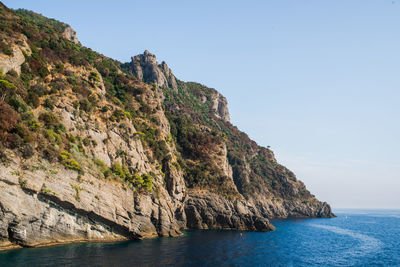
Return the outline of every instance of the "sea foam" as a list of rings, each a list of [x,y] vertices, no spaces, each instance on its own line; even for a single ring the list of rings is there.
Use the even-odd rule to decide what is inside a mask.
[[[363,234],[347,229],[340,228],[335,226],[315,224],[308,224],[310,226],[327,230],[337,234],[344,235],[348,236],[357,240],[361,243],[359,246],[349,249],[346,254],[350,256],[363,256],[370,253],[375,253],[379,251],[383,244],[379,239]]]

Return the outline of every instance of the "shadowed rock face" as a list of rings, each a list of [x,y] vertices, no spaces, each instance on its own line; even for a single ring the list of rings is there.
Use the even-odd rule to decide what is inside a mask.
[[[47,93],[38,97],[38,105],[29,107],[18,117],[26,129],[34,125],[40,129],[32,130],[32,136],[37,138],[18,148],[14,146],[0,146],[0,249],[40,246],[70,242],[91,241],[107,241],[181,235],[181,229],[234,229],[260,231],[274,230],[268,218],[305,217],[334,217],[329,204],[317,200],[291,172],[277,163],[271,151],[260,147],[229,123],[230,118],[226,98],[217,91],[198,84],[191,88],[189,84],[177,80],[165,62],[158,64],[155,56],[147,51],[132,58],[128,69],[115,65],[113,75],[118,76],[117,84],[112,84],[108,67],[113,61],[96,53],[94,62],[106,64],[73,64],[66,59],[51,61],[54,57],[48,46],[41,50],[48,54],[41,59],[43,66],[41,74],[29,73],[33,77],[27,84],[30,90],[39,86]],[[204,139],[195,144],[193,148],[205,144],[204,148],[190,156],[179,150],[178,140],[173,136],[172,123],[166,114],[174,112],[189,112],[187,106],[203,105],[195,111],[203,110],[207,116],[191,113],[178,113],[183,117],[199,117],[224,128],[239,148],[242,141],[246,143],[246,151],[241,149],[235,159],[231,154],[232,145],[226,136],[205,124],[198,123],[194,126]],[[21,102],[29,96],[20,80],[23,63],[27,64],[25,70],[30,72],[38,61],[30,57],[32,51],[29,43],[34,42],[20,32],[8,31],[7,41],[13,53],[9,56],[0,51],[0,65],[4,72],[15,70],[17,74],[1,76],[16,84]],[[207,160],[214,167],[206,179],[220,181],[217,189],[204,185],[190,186],[186,164],[194,164]],[[58,149],[63,143],[81,167],[78,171],[66,166],[60,154],[49,156],[49,146]],[[82,48],[77,39],[75,31],[63,24],[57,34],[78,51]],[[133,115],[124,110],[121,101],[109,96],[111,85],[116,85],[115,89],[127,88],[125,92]],[[173,105],[169,111],[164,105],[168,90],[190,104],[180,109]],[[51,112],[63,130],[58,131],[39,124],[39,115]],[[131,181],[138,178],[132,174],[142,175],[151,174],[152,190],[143,190]],[[0,16],[7,15],[4,19],[17,20],[17,15],[0,4]],[[117,175],[116,164],[123,165],[132,176],[128,179]],[[89,109],[85,100],[95,98],[95,105]],[[51,109],[42,105],[52,97]],[[254,159],[262,158],[269,167],[264,166]],[[75,81],[80,79],[85,87],[78,87]],[[30,121],[23,123],[21,117],[30,117]],[[175,128],[175,132],[188,130]],[[260,172],[269,175],[262,178]],[[53,90],[56,84],[60,91]],[[36,58],[42,55],[36,51]],[[82,91],[89,93],[83,97]]]
[[[243,199],[237,199],[234,201],[230,201],[214,193],[197,191],[189,191],[189,196],[185,204],[185,210],[187,217],[187,224],[188,228],[197,229],[224,229],[231,230],[235,229],[240,230],[266,231],[273,230],[274,228],[267,218],[263,217],[251,204]]]

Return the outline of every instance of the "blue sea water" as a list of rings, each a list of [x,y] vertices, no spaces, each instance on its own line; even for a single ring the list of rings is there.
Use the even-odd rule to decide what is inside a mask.
[[[185,266],[189,265],[214,266],[366,266],[400,266],[400,210],[336,210],[337,218],[321,219],[296,219],[278,220],[272,221],[277,230],[270,232],[247,232],[231,231],[198,230],[185,232],[184,236],[176,238],[162,238],[150,240],[110,243],[96,243],[74,244],[43,248],[24,249],[0,252],[0,266],[151,266]]]

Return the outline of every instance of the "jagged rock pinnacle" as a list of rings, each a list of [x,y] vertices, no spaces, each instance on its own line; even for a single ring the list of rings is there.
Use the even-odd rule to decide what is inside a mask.
[[[177,91],[177,83],[175,77],[172,72],[164,61],[159,65],[156,60],[156,56],[147,50],[145,50],[143,54],[137,55],[131,58],[132,59],[131,63],[133,74],[143,81],[149,83],[156,83],[160,87],[169,87]]]

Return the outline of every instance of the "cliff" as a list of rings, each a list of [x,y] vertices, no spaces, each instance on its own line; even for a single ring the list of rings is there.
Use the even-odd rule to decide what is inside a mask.
[[[156,57],[149,52],[132,57],[132,61],[122,64],[82,46],[77,40],[75,31],[65,24],[25,10],[11,10],[0,3],[0,141],[0,248],[27,247],[81,241],[106,241],[180,235],[182,229],[235,229],[265,231],[274,229],[268,219],[279,217],[329,217],[333,215],[328,204],[318,201],[290,171],[276,162],[272,151],[259,146],[231,124],[226,99],[216,90],[197,83],[184,82],[176,78],[165,62],[158,64]]]
[[[186,90],[187,85],[193,84],[195,83],[184,83],[176,78],[164,60],[160,65],[156,60],[156,56],[148,51],[146,50],[143,54],[137,55],[131,58],[131,62],[126,63],[121,66],[125,72],[132,74],[142,81],[149,84],[156,84],[160,87],[173,89],[176,94],[183,90]],[[230,121],[227,99],[214,89],[208,89],[207,95],[204,90],[198,90],[196,93],[196,97],[200,100],[202,104],[206,104],[206,102],[210,102],[211,104],[209,108],[216,117],[228,122]]]

